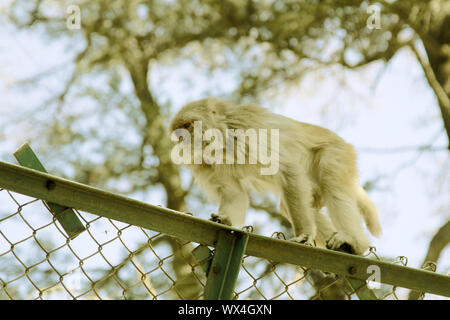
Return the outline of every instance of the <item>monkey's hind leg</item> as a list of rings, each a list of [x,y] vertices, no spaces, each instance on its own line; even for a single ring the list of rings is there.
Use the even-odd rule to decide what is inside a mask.
[[[363,253],[368,249],[370,243],[364,232],[362,222],[362,218],[358,209],[356,199],[356,195],[352,190],[341,185],[324,192],[325,203],[329,211],[331,219],[337,230],[327,241],[327,248],[346,252],[359,255]]]
[[[326,147],[320,150],[316,160],[319,164],[318,169],[318,179],[322,195],[325,205],[328,209],[330,217],[337,230],[327,241],[327,247],[334,250],[339,250],[357,254],[363,254],[368,248],[370,243],[364,232],[361,215],[357,203],[357,191],[355,187],[357,179],[356,156],[354,149],[351,145],[341,142],[337,142]]]

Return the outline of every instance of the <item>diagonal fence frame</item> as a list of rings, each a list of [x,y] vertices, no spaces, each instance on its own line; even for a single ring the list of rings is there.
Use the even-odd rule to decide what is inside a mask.
[[[445,275],[425,270],[412,268],[392,263],[319,248],[314,248],[283,240],[258,235],[246,232],[240,229],[219,224],[180,212],[135,200],[45,173],[4,162],[0,162],[0,188],[8,190],[64,206],[87,212],[147,229],[156,231],[188,241],[195,242],[205,246],[216,247],[221,233],[226,232],[230,234],[240,235],[245,234],[247,239],[245,248],[240,254],[262,258],[280,263],[287,263],[307,268],[315,269],[344,276],[347,281],[353,286],[362,288],[358,298],[371,298],[365,287],[366,281],[369,276],[368,270],[376,266],[380,271],[380,282],[391,285],[443,296],[450,297],[450,276]],[[237,259],[231,259],[235,265]],[[213,271],[210,267],[209,274]]]

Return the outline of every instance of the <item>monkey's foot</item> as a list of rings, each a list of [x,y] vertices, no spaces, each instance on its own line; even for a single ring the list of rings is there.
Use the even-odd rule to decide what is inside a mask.
[[[311,235],[307,234],[300,234],[300,235],[295,237],[291,239],[291,241],[300,243],[301,244],[314,247],[315,246],[314,239]]]
[[[211,214],[210,222],[211,221],[216,222],[222,224],[231,226],[232,225],[228,217],[223,216],[216,214]]]
[[[332,250],[339,251],[347,253],[353,254],[357,253],[353,245],[350,244],[354,242],[353,240],[350,236],[343,232],[336,232],[327,240],[326,245],[327,248]]]

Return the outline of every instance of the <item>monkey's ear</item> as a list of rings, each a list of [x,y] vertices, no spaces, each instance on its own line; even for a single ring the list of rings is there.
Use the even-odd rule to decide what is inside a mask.
[[[213,115],[222,115],[225,113],[226,105],[224,102],[214,98],[208,98],[207,102],[207,106]]]

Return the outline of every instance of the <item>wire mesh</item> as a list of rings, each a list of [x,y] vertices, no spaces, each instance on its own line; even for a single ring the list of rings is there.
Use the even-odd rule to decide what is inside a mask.
[[[198,244],[153,231],[75,210],[87,230],[74,239],[69,239],[43,201],[0,188],[0,299],[202,299],[207,277],[201,265],[206,261],[197,261],[192,252]],[[365,282],[281,262],[276,262],[246,255],[243,260],[234,294],[234,299],[356,299],[360,298],[383,299],[406,299],[410,290],[384,285],[377,289],[368,290]],[[380,259],[372,247],[368,255],[375,259]],[[393,262],[406,265],[407,260],[404,256]],[[421,294],[420,298],[437,298],[433,295]],[[281,233],[274,233],[275,237],[280,237]],[[429,265],[424,268],[433,268]]]

